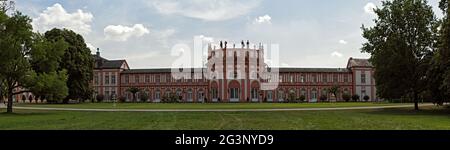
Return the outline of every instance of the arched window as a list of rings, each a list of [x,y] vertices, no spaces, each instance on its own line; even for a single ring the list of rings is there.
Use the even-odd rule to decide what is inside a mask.
[[[301,90],[301,95],[305,96],[306,98],[307,94],[305,89],[304,89]]]
[[[272,102],[273,100],[273,91],[267,91],[267,101]]]
[[[256,88],[252,88],[251,91],[251,97],[254,102],[256,100],[257,102],[258,98],[258,89]]]
[[[311,92],[311,100],[315,102],[316,100],[317,102],[317,90],[316,89],[312,89]]]
[[[170,89],[166,89],[165,93],[164,93],[167,98],[170,98],[171,92],[171,90]]]
[[[197,98],[198,102],[203,102],[204,100],[204,92],[201,88],[197,93]]]
[[[284,101],[284,91],[280,89],[278,92],[278,100],[280,101]]]
[[[184,99],[183,98],[182,91],[181,89],[177,89],[176,94],[177,98],[180,100]]]
[[[161,93],[159,89],[158,88],[155,92],[155,101],[158,102],[161,100]]]
[[[192,89],[188,89],[187,93],[187,97],[186,98],[188,102],[193,102],[193,93]]]

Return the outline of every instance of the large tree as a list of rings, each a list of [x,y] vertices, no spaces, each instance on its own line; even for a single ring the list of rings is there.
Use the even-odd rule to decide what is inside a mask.
[[[56,41],[60,39],[64,39],[69,45],[64,54],[63,58],[60,62],[60,70],[66,69],[69,75],[68,79],[67,84],[69,88],[69,94],[65,100],[66,103],[69,99],[84,100],[88,99],[92,97],[92,90],[90,84],[93,78],[93,72],[94,60],[91,55],[91,51],[86,45],[84,40],[82,36],[70,30],[64,29],[53,29],[46,32],[45,35],[46,38],[51,41]]]
[[[67,92],[67,88],[65,83],[66,79],[66,73],[63,71],[59,72],[59,71],[49,69],[44,72],[35,72],[30,62],[37,58],[47,59],[46,55],[37,54],[33,52],[41,48],[49,48],[58,47],[60,52],[64,47],[64,43],[56,42],[49,42],[40,38],[41,36],[32,32],[31,19],[19,12],[15,12],[10,16],[6,15],[6,11],[0,10],[0,58],[3,58],[0,62],[0,90],[2,90],[2,96],[6,96],[8,100],[7,109],[8,114],[12,112],[13,102],[13,96],[26,92],[31,92],[36,93],[40,90],[45,89],[53,89],[45,94],[46,98],[51,99],[65,97]],[[52,55],[55,57],[62,57],[57,55]]]
[[[125,91],[132,93],[133,97],[133,100],[131,101],[136,102],[136,94],[142,90],[136,87],[131,87],[129,88]]]
[[[443,98],[447,100],[450,96],[450,8],[450,4],[449,0],[441,0],[440,5],[440,7],[444,13],[444,18],[442,19],[442,23],[440,27],[439,34],[439,40],[438,51],[436,55],[434,56],[436,57],[438,62],[436,67],[440,69],[443,73],[442,77],[438,77],[444,81],[440,84],[435,85],[440,85],[439,89],[444,97]]]
[[[362,52],[366,52],[371,54],[370,62],[376,67],[374,78],[377,82],[377,90],[380,97],[389,99],[408,98],[414,102],[415,109],[418,110],[419,95],[424,89],[424,79],[429,59],[429,55],[432,51],[433,44],[435,43],[435,35],[434,28],[436,23],[436,19],[432,10],[431,6],[427,5],[427,0],[394,0],[392,1],[382,1],[382,7],[374,10],[378,17],[374,21],[376,26],[367,28],[363,24],[362,28],[363,32],[363,37],[367,39],[367,42],[363,44]]]
[[[335,97],[337,102],[338,100],[339,102],[339,96],[338,95],[340,92],[340,86],[338,85],[333,85],[333,86],[327,89],[328,93],[333,94]]]

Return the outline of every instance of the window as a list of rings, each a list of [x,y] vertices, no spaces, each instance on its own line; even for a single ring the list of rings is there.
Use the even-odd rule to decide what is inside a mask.
[[[300,77],[300,82],[303,82],[301,83],[305,82],[305,76],[302,74]]]
[[[111,84],[116,84],[116,77],[117,76],[113,75],[111,77]]]
[[[135,75],[135,83],[139,83],[139,75]]]
[[[336,74],[334,75],[333,76],[333,82],[338,82],[338,75]]]
[[[323,95],[327,96],[328,94],[328,93],[327,89],[323,89],[321,95]]]
[[[160,83],[160,76],[158,75],[157,74],[155,78],[156,82],[156,83]]]
[[[110,93],[107,89],[105,92],[105,99],[109,99],[110,95]]]
[[[279,100],[283,100],[284,98],[284,91],[280,90],[278,92],[278,98]]]
[[[129,83],[129,76],[127,74],[125,77],[125,83]]]
[[[363,72],[363,74],[361,74],[361,83],[366,83],[366,76]]]
[[[360,100],[364,100],[363,99],[366,95],[366,90],[365,89],[361,89],[361,93]]]
[[[165,95],[168,99],[169,98],[171,94],[171,90],[169,89],[167,89],[165,93]]]
[[[314,73],[312,76],[312,81],[313,83],[317,82],[317,77]]]
[[[230,98],[233,99],[239,99],[239,88],[231,88],[230,91]]]
[[[96,74],[95,73],[94,81],[97,86],[99,83],[99,76]]]
[[[113,90],[111,92],[111,99],[114,100],[116,99],[116,92],[117,91]]]
[[[267,100],[272,101],[273,99],[273,95],[272,91],[268,91],[267,94]]]
[[[234,79],[234,72],[230,71],[232,72],[229,72],[228,78],[230,79]]]
[[[324,74],[322,76],[322,82],[325,82],[323,83],[329,82],[327,80],[327,76],[328,75]]]
[[[251,91],[251,98],[254,99],[258,99],[258,89],[256,88],[252,88]]]
[[[191,89],[189,89],[187,93],[187,101],[192,102],[193,100],[193,93]]]
[[[109,75],[105,75],[105,84],[109,84]]]
[[[313,89],[311,92],[311,99],[313,100],[317,100],[317,93],[316,89]]]
[[[203,101],[204,97],[203,99],[204,95],[204,92],[203,91],[199,91],[198,94],[197,99],[198,97],[198,101],[203,102]]]
[[[344,75],[344,82],[348,82],[348,75]]]
[[[159,88],[155,93],[155,98],[156,100],[160,100],[160,93]]]
[[[148,83],[150,82],[150,77],[151,76],[147,75],[145,77],[145,82]]]
[[[301,90],[301,95],[305,96],[306,99],[306,90],[304,89]]]
[[[181,89],[177,89],[176,93],[177,97],[181,100],[183,98],[182,95],[182,90]]]
[[[218,97],[218,92],[217,88],[213,88],[212,87],[211,92],[212,99],[217,99]]]
[[[290,77],[290,81],[291,83],[294,82],[294,78],[291,74],[289,77]]]

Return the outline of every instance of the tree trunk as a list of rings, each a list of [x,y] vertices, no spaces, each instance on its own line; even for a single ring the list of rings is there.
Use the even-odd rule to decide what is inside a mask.
[[[8,92],[8,98],[7,109],[7,113],[12,113],[13,111],[12,106],[13,108],[13,95],[11,91],[9,94]]]
[[[414,104],[414,108],[415,110],[419,110],[418,103],[418,96],[415,91],[413,96]]]

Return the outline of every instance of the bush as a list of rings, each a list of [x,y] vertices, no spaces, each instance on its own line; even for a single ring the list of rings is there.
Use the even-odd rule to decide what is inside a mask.
[[[328,99],[327,95],[321,95],[320,98],[321,101],[326,101]]]
[[[306,99],[305,95],[302,95],[298,98],[300,102],[304,102]]]
[[[102,102],[104,99],[104,95],[100,94],[96,96],[97,103],[98,102]]]
[[[356,102],[357,101],[360,99],[360,96],[356,94],[352,96],[352,100]]]
[[[126,97],[124,96],[120,96],[118,100],[119,100],[120,103],[124,103],[126,101]]]
[[[367,101],[371,98],[370,97],[366,95],[366,96],[363,97],[364,100]]]
[[[144,92],[143,92],[139,94],[140,101],[142,102],[146,102],[149,98],[148,94]]]
[[[173,94],[171,94],[168,96],[164,95],[162,98],[162,102],[165,103],[177,103],[180,97],[179,97],[172,93]]]
[[[349,102],[351,98],[350,94],[344,94],[343,93],[342,98],[345,102]]]

